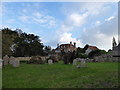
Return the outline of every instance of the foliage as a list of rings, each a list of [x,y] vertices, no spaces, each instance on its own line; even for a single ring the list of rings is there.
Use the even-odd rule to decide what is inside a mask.
[[[86,44],[83,49],[83,52],[84,54],[87,49],[89,45],[87,44]]]
[[[29,64],[44,64],[46,62],[42,60],[40,56],[34,56],[26,63]]]
[[[95,56],[99,56],[103,54],[107,54],[108,53],[104,50],[94,50],[96,51],[91,51],[88,55],[89,58],[93,58]]]
[[[87,58],[87,55],[83,53],[79,53],[77,57],[78,58]]]
[[[44,45],[43,47],[42,43],[40,43],[39,37],[34,35],[35,34],[32,34],[22,33],[20,37],[17,37],[14,41],[16,44],[16,49],[14,50],[16,50],[14,54],[16,56],[29,56],[42,55],[43,53],[43,49]]]
[[[8,28],[5,28],[1,30],[2,32],[2,54],[3,56],[7,54],[7,55],[20,56],[31,56],[40,55],[44,55],[43,49],[44,45],[42,44],[40,39],[38,38],[40,37],[33,34],[31,34],[23,33],[21,29],[17,29],[14,31]]]
[[[83,48],[78,47],[76,53],[76,58],[87,58],[87,56],[88,55],[84,54],[84,52]]]
[[[44,50],[45,55],[48,55],[51,51],[51,47],[50,46],[46,46],[45,45]]]
[[[13,31],[12,30],[8,28],[5,28],[1,30],[2,32],[2,56],[8,55],[12,55],[13,51],[12,48],[11,48],[14,43],[15,42],[13,42],[18,35],[17,32]]]

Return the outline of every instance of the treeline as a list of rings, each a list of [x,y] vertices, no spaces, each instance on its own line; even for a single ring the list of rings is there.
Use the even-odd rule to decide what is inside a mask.
[[[12,56],[10,55],[17,57],[17,56],[21,57],[28,56],[34,56],[39,55],[43,56],[48,54],[48,53],[51,49],[51,47],[49,46],[44,46],[43,43],[41,43],[40,37],[36,35],[32,34],[28,34],[24,32],[23,33],[21,29],[12,30],[8,28],[5,28],[0,31],[1,33],[2,31],[2,56],[7,55]]]

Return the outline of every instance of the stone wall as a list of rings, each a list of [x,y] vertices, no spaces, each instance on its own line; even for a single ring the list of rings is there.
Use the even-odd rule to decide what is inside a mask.
[[[18,60],[23,61],[28,61],[32,58],[30,57],[14,57]],[[41,59],[45,61],[48,57],[45,57],[41,56]]]
[[[18,60],[23,61],[28,61],[32,58],[30,57],[14,57]]]
[[[118,62],[118,61],[120,58],[120,57],[114,57],[112,53],[108,53],[110,54],[104,54],[100,56],[94,57],[95,61],[102,62]]]

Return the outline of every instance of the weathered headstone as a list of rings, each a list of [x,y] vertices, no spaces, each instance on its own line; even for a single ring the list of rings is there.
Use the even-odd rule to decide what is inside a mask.
[[[12,66],[15,67],[19,67],[20,63],[20,61],[15,59],[12,61]]]
[[[53,64],[53,60],[51,59],[49,59],[48,62],[48,64]]]
[[[15,59],[12,55],[9,59],[9,64],[12,64]]]
[[[81,65],[81,67],[85,67],[86,66],[86,62],[85,59],[81,59],[80,67]]]
[[[73,61],[73,65],[77,65],[77,60],[75,58]]]
[[[3,66],[8,65],[9,61],[9,59],[8,55],[5,55],[3,58],[3,65],[5,65]]]

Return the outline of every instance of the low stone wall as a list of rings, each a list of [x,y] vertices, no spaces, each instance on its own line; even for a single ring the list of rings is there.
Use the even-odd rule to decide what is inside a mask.
[[[118,61],[120,58],[120,57],[112,57],[114,56],[110,53],[111,54],[104,54],[100,56],[94,57],[95,61],[102,62],[118,62]]]
[[[92,62],[94,62],[94,59],[84,58],[86,59],[82,58],[76,58],[76,60],[80,62],[81,61]]]
[[[16,60],[24,61],[28,61],[32,58],[30,57],[16,57],[15,56]],[[46,57],[41,56],[41,59],[45,61],[48,57],[44,56]]]
[[[30,57],[16,57],[15,56],[16,60],[24,61],[28,61],[32,58]]]
[[[48,59],[50,57],[47,56],[45,56],[40,58],[44,61]]]

